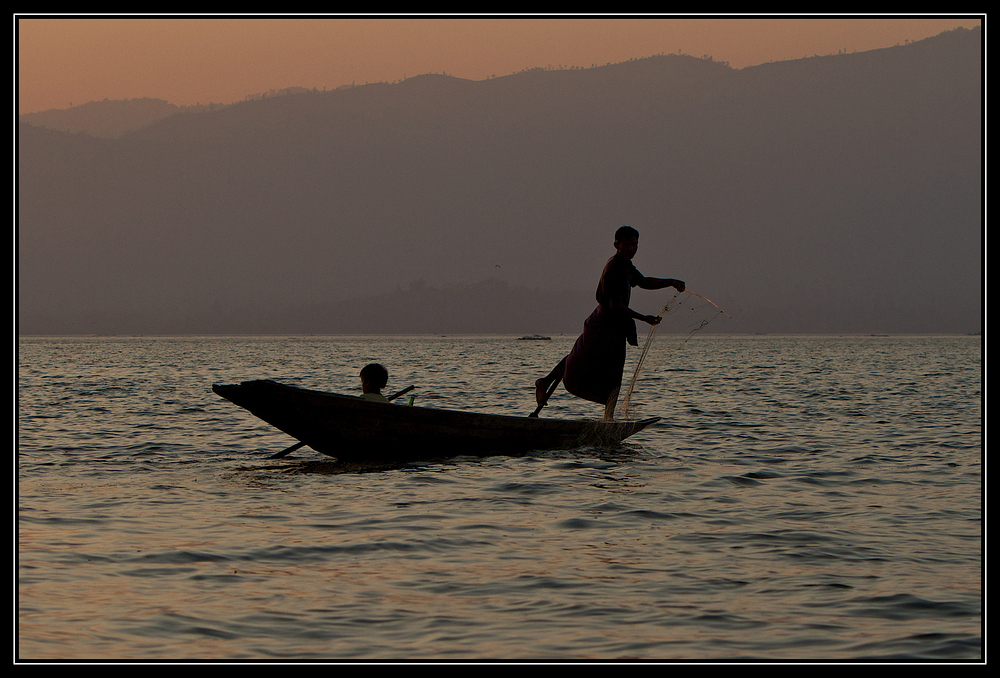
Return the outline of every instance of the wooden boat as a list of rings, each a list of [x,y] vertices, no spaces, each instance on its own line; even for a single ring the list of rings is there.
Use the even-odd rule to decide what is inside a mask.
[[[317,451],[342,460],[418,459],[462,455],[485,456],[497,454],[520,454],[536,450],[570,449],[585,446],[612,447],[657,421],[658,417],[635,421],[612,422],[547,419],[457,411],[369,401],[358,397],[311,390],[267,380],[254,380],[231,385],[213,385],[214,392]]]

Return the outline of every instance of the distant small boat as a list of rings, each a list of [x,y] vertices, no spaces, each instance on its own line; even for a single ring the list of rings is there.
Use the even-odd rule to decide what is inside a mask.
[[[635,421],[611,422],[549,419],[487,414],[374,402],[357,397],[306,389],[269,380],[254,380],[231,385],[213,385],[213,391],[320,453],[345,461],[377,461],[406,458],[425,459],[459,455],[486,456],[498,454],[520,454],[537,450],[569,449],[586,446],[612,447],[657,421],[659,417]]]
[[[532,335],[527,335],[519,337],[518,340],[551,340],[551,337],[537,334]]]

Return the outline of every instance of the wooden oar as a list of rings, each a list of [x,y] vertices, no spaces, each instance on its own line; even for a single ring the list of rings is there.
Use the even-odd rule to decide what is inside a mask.
[[[396,399],[412,390],[416,388],[413,384],[392,395],[388,397],[388,400],[391,401]]]
[[[545,401],[536,408],[529,416],[529,418],[537,418],[541,409],[545,406],[557,387],[563,378],[561,376],[554,379],[552,383],[549,387],[546,393]]]
[[[307,443],[299,441],[286,449],[267,457],[269,459],[277,459],[282,458],[304,446]]]
[[[283,450],[268,457],[268,459],[279,459],[284,457],[306,445],[305,442],[300,441]],[[411,385],[388,397],[389,402],[390,401],[394,400],[416,388],[415,385]]]

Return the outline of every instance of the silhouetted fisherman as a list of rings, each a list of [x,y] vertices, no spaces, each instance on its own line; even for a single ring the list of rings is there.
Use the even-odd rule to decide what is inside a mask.
[[[567,391],[579,397],[605,406],[604,421],[612,421],[620,389],[626,354],[625,344],[638,345],[635,320],[641,320],[654,326],[661,321],[658,316],[640,314],[629,307],[632,287],[654,290],[672,286],[680,292],[684,292],[685,284],[681,280],[644,277],[631,262],[638,248],[638,231],[630,226],[623,226],[616,231],[614,245],[617,253],[606,263],[596,294],[598,306],[585,322],[584,329],[570,353],[545,377],[535,382],[537,408],[533,416],[544,406],[561,379]]]

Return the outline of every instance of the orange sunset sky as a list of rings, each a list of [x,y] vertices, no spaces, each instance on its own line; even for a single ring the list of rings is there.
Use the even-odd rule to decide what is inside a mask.
[[[346,84],[397,80],[425,73],[443,73],[476,81],[529,68],[587,67],[659,54],[682,53],[700,57],[706,55],[737,68],[773,61],[882,48],[930,37],[948,29],[981,25],[981,16],[794,17],[724,17],[692,18],[679,16],[611,17],[560,16],[540,18],[397,17],[355,18],[332,16],[148,18],[16,16],[17,68],[16,94],[19,114],[66,107],[104,99],[159,98],[178,105],[236,102],[249,95],[289,87],[331,89]]]

